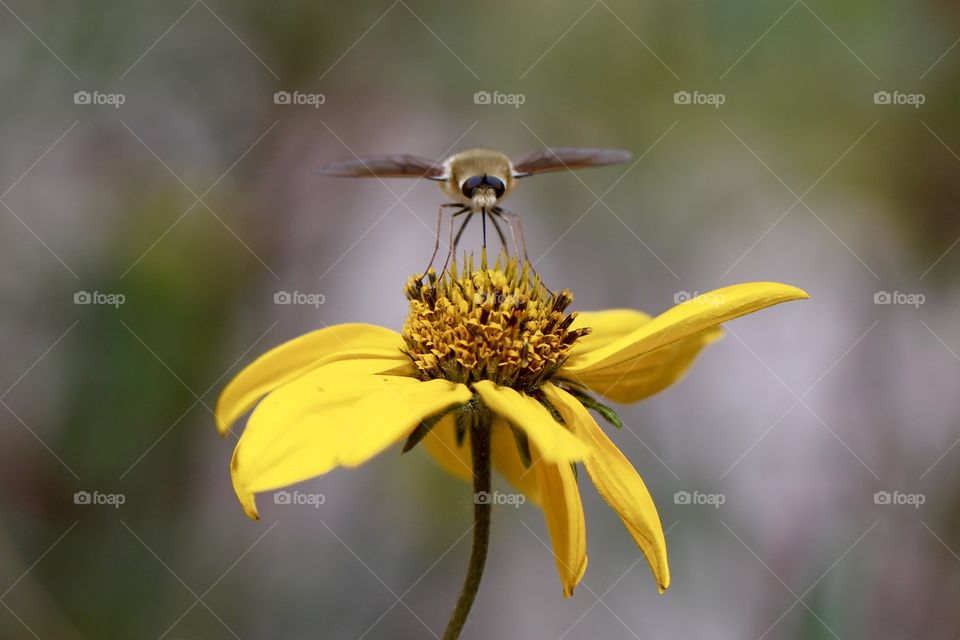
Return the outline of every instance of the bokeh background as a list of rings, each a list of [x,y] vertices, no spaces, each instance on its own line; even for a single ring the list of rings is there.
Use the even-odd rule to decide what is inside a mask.
[[[181,1],[147,2],[2,0],[0,8],[0,297],[0,605],[2,638],[428,638],[442,633],[469,551],[470,488],[444,474],[422,451],[385,453],[359,470],[340,470],[296,489],[325,497],[319,508],[263,502],[261,523],[246,520],[229,487],[228,464],[234,440],[216,436],[210,409],[228,377],[261,351],[311,329],[354,320],[399,328],[406,313],[401,286],[429,257],[438,192],[430,182],[323,179],[311,168],[356,154],[407,152],[434,158],[471,146],[489,146],[514,154],[546,144],[623,147],[635,152],[636,164],[530,178],[509,203],[525,219],[530,250],[547,282],[572,289],[578,308],[633,307],[659,313],[680,297],[743,281],[776,280],[804,287],[812,297],[731,323],[725,340],[708,348],[684,381],[640,405],[621,408],[628,427],[612,435],[647,481],[668,532],[674,586],[659,597],[645,563],[618,520],[582,476],[591,566],[573,599],[562,599],[541,514],[529,505],[495,510],[491,560],[465,638],[954,638],[960,635],[960,498],[958,494],[960,346],[960,216],[960,11],[949,1],[545,2],[440,3],[405,0],[362,3]],[[274,304],[281,291],[322,294],[322,306]],[[522,105],[475,103],[478,91],[521,96]],[[323,97],[323,104],[276,104],[278,91]],[[124,504],[77,504],[85,490]]]

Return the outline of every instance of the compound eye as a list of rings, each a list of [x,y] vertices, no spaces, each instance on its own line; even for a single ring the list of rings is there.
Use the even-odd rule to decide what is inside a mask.
[[[486,184],[491,187],[494,191],[497,199],[500,199],[503,195],[505,191],[505,186],[503,182],[499,179],[495,177],[491,176],[487,176],[485,179]]]
[[[485,177],[481,176],[474,176],[467,179],[462,185],[461,190],[465,197],[469,198],[473,198],[473,191],[483,185]]]

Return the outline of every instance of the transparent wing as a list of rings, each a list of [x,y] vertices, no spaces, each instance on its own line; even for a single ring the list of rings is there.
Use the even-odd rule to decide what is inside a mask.
[[[403,177],[437,179],[442,179],[444,175],[444,168],[440,163],[424,158],[412,155],[398,154],[360,157],[332,163],[319,168],[315,172],[325,175],[347,177]]]
[[[563,170],[568,170],[622,163],[630,160],[632,156],[628,151],[613,149],[583,148],[564,148],[546,148],[533,150],[519,156],[512,160],[514,172],[514,177],[523,177],[534,174]]]

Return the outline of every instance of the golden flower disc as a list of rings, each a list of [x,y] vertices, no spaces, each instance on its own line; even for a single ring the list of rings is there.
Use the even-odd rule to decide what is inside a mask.
[[[502,254],[492,268],[488,268],[485,252],[479,268],[475,270],[472,256],[465,260],[465,268],[459,273],[456,262],[438,278],[432,269],[428,270],[425,282],[421,275],[408,280],[405,293],[410,301],[410,311],[402,332],[407,351],[424,380],[438,378],[468,384],[484,379],[519,390],[533,390],[554,374],[568,357],[572,346],[579,337],[588,333],[589,329],[569,330],[575,314],[565,314],[565,309],[572,303],[572,295],[565,289],[555,295],[546,288],[528,265]]]

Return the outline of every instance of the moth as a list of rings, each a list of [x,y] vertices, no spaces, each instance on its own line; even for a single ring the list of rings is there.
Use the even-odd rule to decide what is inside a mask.
[[[486,247],[486,219],[490,218],[503,246],[508,246],[500,223],[508,226],[516,250],[518,232],[525,259],[527,255],[522,223],[518,215],[503,208],[500,203],[514,191],[518,180],[541,173],[610,165],[629,161],[632,157],[628,151],[613,149],[560,147],[531,150],[512,159],[503,153],[492,149],[476,148],[459,152],[441,161],[405,154],[358,157],[326,165],[318,170],[319,174],[342,177],[419,178],[438,182],[440,189],[452,202],[442,203],[438,209],[436,243],[430,265],[435,258],[439,247],[443,209],[454,208],[451,219],[465,216],[455,234],[452,221],[450,231],[450,254],[454,252],[470,220],[479,213],[483,223],[483,246]]]

